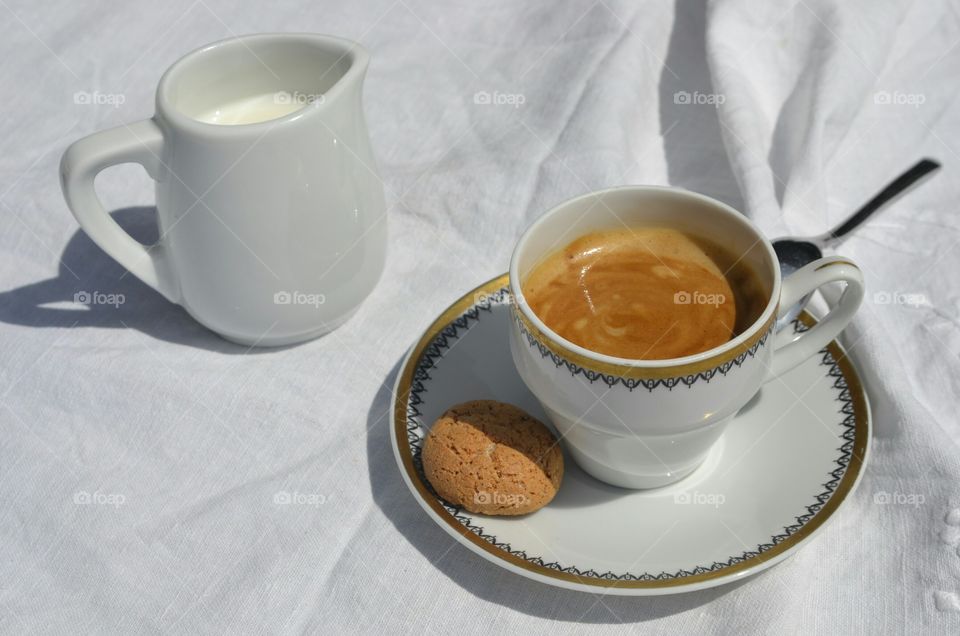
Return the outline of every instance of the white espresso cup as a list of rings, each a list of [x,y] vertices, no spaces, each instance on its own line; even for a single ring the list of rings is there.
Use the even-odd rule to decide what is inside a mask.
[[[229,340],[248,345],[283,345],[318,337],[345,321],[374,287],[384,267],[387,235],[383,186],[375,167],[361,104],[362,86],[369,58],[361,46],[343,39],[309,34],[262,34],[229,39],[198,49],[176,62],[163,76],[156,91],[156,112],[153,118],[96,133],[69,146],[61,161],[61,183],[70,210],[93,241],[134,275],[189,312],[198,321]],[[140,163],[155,181],[160,240],[153,246],[143,246],[126,233],[103,208],[93,188],[96,175],[110,165]]]
[[[819,352],[851,321],[865,293],[861,271],[848,259],[837,257],[820,258],[781,281],[780,267],[772,245],[749,220],[729,206],[702,195],[676,188],[628,186],[591,193],[563,203],[546,213],[524,232],[515,249],[510,266],[510,287],[513,298],[510,343],[512,355],[520,376],[542,405],[577,464],[603,482],[629,488],[661,487],[686,477],[700,465],[731,419],[758,391],[762,385]],[[625,359],[590,351],[559,336],[533,312],[524,298],[523,283],[532,268],[553,251],[590,232],[645,225],[666,226],[709,239],[741,259],[758,277],[768,299],[760,316],[751,326],[723,345],[683,358],[656,360]],[[839,302],[818,324],[786,344],[775,346],[773,335],[779,308],[785,309],[824,284],[838,281],[847,283]]]

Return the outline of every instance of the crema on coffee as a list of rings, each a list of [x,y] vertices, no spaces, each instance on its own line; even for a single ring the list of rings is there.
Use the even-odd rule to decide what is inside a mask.
[[[667,227],[637,227],[586,234],[542,259],[522,281],[522,290],[531,309],[544,323],[563,338],[592,351],[622,358],[650,360],[677,358],[702,352],[724,344],[751,325],[761,313],[767,299],[757,277],[741,259],[704,239]]]

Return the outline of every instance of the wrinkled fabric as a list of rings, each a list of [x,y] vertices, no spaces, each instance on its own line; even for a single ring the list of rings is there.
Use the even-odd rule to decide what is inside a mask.
[[[221,0],[109,3],[6,1],[0,5],[0,146],[0,602],[0,631],[7,633],[141,633],[566,632],[955,634],[960,632],[960,427],[956,411],[960,381],[958,168],[960,145],[960,6],[955,2],[697,1],[428,3],[421,1],[232,3]],[[553,204],[586,191],[626,183],[672,184],[712,195],[742,210],[770,236],[817,234],[833,226],[923,155],[941,160],[944,169],[856,232],[839,251],[861,264],[869,284],[866,303],[844,337],[869,389],[874,421],[872,456],[859,490],[826,528],[793,558],[752,579],[708,591],[657,598],[616,598],[556,589],[512,575],[461,547],[423,513],[401,480],[387,437],[392,384],[405,351],[443,308],[476,285],[506,270],[513,244],[524,227]],[[224,342],[121,268],[87,239],[67,210],[58,187],[58,158],[68,143],[96,130],[151,116],[153,92],[163,70],[185,53],[209,41],[256,31],[315,31],[360,40],[373,54],[363,101],[390,209],[387,270],[374,293],[348,323],[324,338],[292,348],[254,351]],[[139,241],[156,240],[152,183],[138,166],[108,169],[97,181],[104,204]]]

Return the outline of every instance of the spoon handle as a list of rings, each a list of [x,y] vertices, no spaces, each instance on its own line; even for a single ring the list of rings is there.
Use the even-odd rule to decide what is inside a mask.
[[[923,159],[901,175],[844,222],[830,231],[827,235],[827,241],[834,241],[840,239],[856,228],[881,207],[908,189],[924,176],[931,172],[940,168],[940,163],[930,159]]]

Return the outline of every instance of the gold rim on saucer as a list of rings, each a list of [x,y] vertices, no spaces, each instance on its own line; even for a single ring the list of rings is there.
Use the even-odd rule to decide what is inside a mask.
[[[473,289],[448,307],[429,327],[413,348],[398,378],[393,411],[395,443],[406,475],[420,497],[447,526],[478,548],[515,567],[545,577],[598,588],[664,588],[677,587],[744,573],[786,552],[812,535],[833,515],[851,491],[862,471],[869,439],[868,409],[864,390],[854,367],[835,340],[824,349],[832,356],[832,363],[845,382],[853,417],[853,442],[843,475],[823,505],[795,531],[760,551],[715,568],[700,568],[688,574],[664,577],[648,575],[640,577],[627,573],[628,578],[605,575],[591,576],[571,568],[555,569],[524,558],[493,543],[460,521],[438,500],[416,468],[408,434],[410,419],[408,408],[417,369],[427,348],[468,310],[478,305],[478,299],[494,298],[509,286],[509,274],[503,274]],[[798,319],[806,330],[818,322],[805,310]]]

